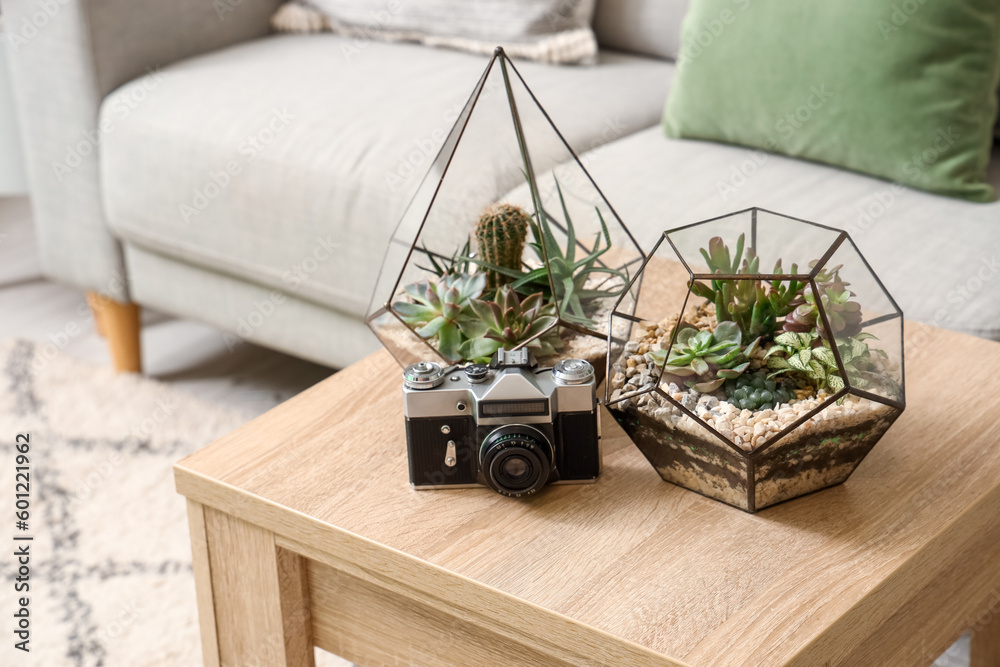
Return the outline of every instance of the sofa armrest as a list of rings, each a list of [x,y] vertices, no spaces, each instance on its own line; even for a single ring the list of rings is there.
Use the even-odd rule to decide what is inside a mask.
[[[98,160],[101,138],[115,127],[99,127],[100,103],[111,90],[145,73],[154,77],[157,69],[178,60],[268,34],[270,16],[282,0],[0,0],[4,32],[24,138],[25,155],[43,270],[50,276],[125,302],[129,296],[120,246],[105,224],[101,202]]]

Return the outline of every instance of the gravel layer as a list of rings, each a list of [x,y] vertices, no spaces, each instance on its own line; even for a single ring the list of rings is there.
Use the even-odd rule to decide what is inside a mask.
[[[659,370],[644,359],[647,352],[666,348],[677,317],[637,327],[619,359],[612,365],[610,408],[664,479],[747,510],[746,485],[749,480],[744,457],[704,427],[711,426],[744,453],[758,449],[754,480],[758,508],[844,481],[898,415],[898,409],[851,395],[802,422],[806,415],[828,400],[831,394],[804,384],[796,390],[796,399],[758,412],[739,408],[726,400],[724,393],[702,394],[671,383],[662,390],[692,413],[695,418],[652,389],[659,381]],[[684,320],[700,328],[714,328],[716,322],[711,304],[689,309]],[[763,366],[763,350],[754,352],[750,371]],[[793,424],[795,428],[769,447],[777,435]],[[897,370],[887,366],[885,370],[891,373]]]

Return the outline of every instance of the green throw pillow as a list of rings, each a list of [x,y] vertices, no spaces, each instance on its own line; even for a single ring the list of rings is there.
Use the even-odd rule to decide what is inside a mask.
[[[994,191],[984,180],[990,156],[1000,74],[1000,0],[693,0],[683,25],[679,66],[663,117],[669,136],[730,142],[846,167],[921,189],[977,201],[991,201]]]

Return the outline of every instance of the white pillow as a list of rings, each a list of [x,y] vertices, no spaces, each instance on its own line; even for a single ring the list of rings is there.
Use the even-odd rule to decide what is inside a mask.
[[[354,37],[390,41],[409,41],[483,54],[492,53],[496,46],[503,46],[509,57],[561,64],[588,64],[596,61],[597,43],[591,25],[596,0],[309,0],[295,0],[281,6],[272,19],[273,28],[282,32],[318,32],[325,30]]]

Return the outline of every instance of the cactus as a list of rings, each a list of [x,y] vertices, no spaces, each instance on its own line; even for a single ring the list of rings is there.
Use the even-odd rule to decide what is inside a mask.
[[[485,258],[464,257],[487,271],[498,274],[518,293],[525,296],[540,292],[546,301],[556,300],[560,318],[570,323],[591,327],[595,324],[586,311],[593,301],[618,297],[630,280],[627,271],[612,269],[599,262],[600,257],[613,246],[607,225],[599,208],[594,209],[602,230],[596,234],[592,249],[577,241],[576,229],[570,216],[561,187],[556,180],[556,186],[565,222],[564,226],[559,225],[556,218],[539,206],[540,213],[538,225],[527,217],[533,238],[529,245],[541,264],[538,268],[532,269],[520,266],[512,268],[499,265]],[[553,231],[553,226],[566,233],[565,250],[559,243]],[[588,287],[588,283],[598,276],[603,276],[596,286]],[[587,252],[585,256],[576,258],[580,250]]]
[[[475,233],[481,259],[487,264],[515,271],[520,271],[522,264],[522,256],[530,220],[527,214],[519,207],[503,203],[493,205],[485,210],[476,226]],[[514,280],[510,275],[488,268],[486,272],[488,289],[495,289]]]

